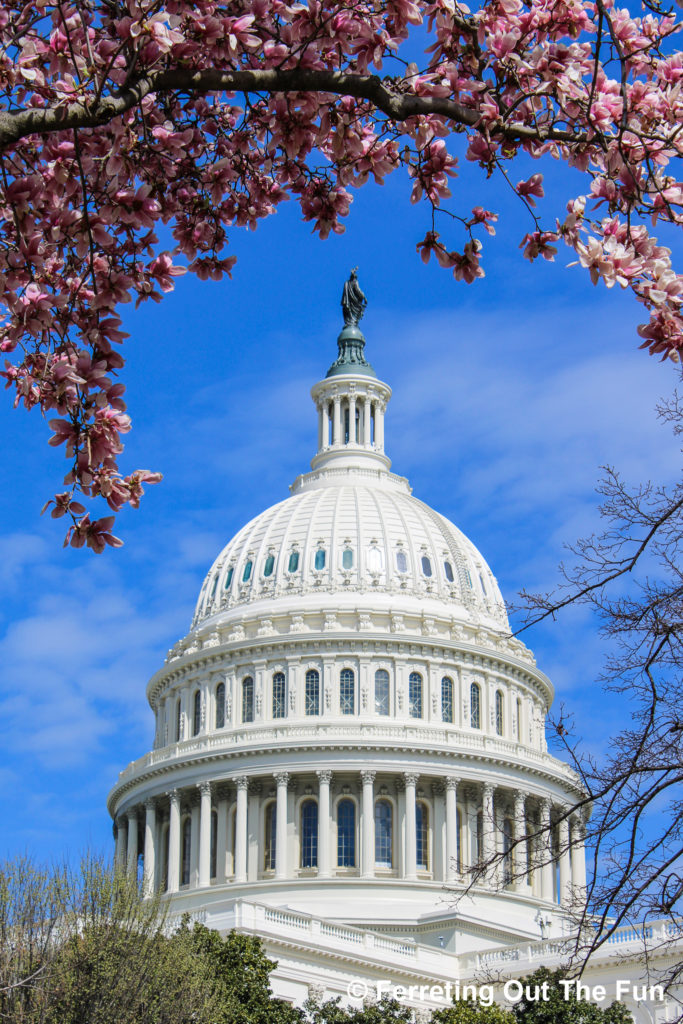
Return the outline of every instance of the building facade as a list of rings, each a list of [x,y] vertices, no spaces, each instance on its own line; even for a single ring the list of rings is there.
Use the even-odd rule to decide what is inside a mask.
[[[204,581],[189,634],[176,644],[146,690],[156,723],[154,749],[122,771],[109,797],[119,863],[141,864],[146,887],[167,892],[173,914],[188,911],[218,929],[234,927],[260,934],[278,962],[273,989],[286,998],[303,1000],[309,992],[351,998],[349,978],[368,985],[383,972],[414,984],[474,976],[486,961],[509,964],[520,949],[560,953],[570,930],[566,910],[585,887],[584,819],[572,809],[583,797],[579,781],[568,766],[547,752],[544,727],[554,690],[523,643],[512,637],[499,587],[483,557],[457,527],[413,495],[407,480],[392,473],[385,449],[384,416],[392,392],[367,362],[357,317],[347,316],[334,364],[313,390],[319,437],[310,471],[294,480],[290,496],[253,519],[222,549]],[[440,1001],[413,999],[422,1010]]]

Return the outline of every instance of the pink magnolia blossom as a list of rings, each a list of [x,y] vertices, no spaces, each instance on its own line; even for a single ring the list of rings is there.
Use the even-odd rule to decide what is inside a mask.
[[[129,0],[123,7],[99,0],[8,0],[0,12],[4,107],[0,128],[3,174],[0,178],[0,350],[7,356],[2,374],[15,404],[42,410],[52,430],[49,443],[67,455],[66,487],[49,502],[54,517],[71,519],[67,543],[100,551],[120,543],[111,532],[112,516],[93,519],[75,495],[117,510],[138,505],[145,485],[161,478],[149,470],[121,473],[122,437],[130,428],[121,380],[126,340],[118,307],[128,302],[161,301],[183,272],[211,281],[231,274],[230,231],[242,227],[252,229],[292,198],[320,238],[343,232],[354,189],[404,168],[411,177],[411,200],[426,208],[426,234],[416,247],[424,263],[433,257],[459,281],[471,283],[483,275],[481,235],[494,234],[498,214],[480,204],[463,211],[456,179],[458,134],[465,134],[464,157],[502,188],[515,190],[531,221],[520,246],[526,259],[554,259],[561,238],[595,283],[629,289],[648,312],[640,333],[645,348],[665,358],[683,350],[683,281],[655,232],[683,224],[683,187],[677,167],[683,151],[683,55],[675,48],[679,26],[671,14],[648,2],[644,14],[607,0],[598,8],[592,0],[481,0],[472,9],[458,0],[373,0],[288,2],[284,0]],[[542,221],[543,174],[529,171],[529,161],[562,161],[580,181],[580,196],[569,197],[564,222]],[[509,166],[517,159],[524,168],[520,182]],[[415,53],[424,40],[427,52],[418,64]]]

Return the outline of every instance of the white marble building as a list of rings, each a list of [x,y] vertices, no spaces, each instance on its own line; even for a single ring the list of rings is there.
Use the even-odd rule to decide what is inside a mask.
[[[512,638],[499,586],[482,556],[456,526],[412,495],[408,480],[392,473],[384,445],[384,416],[391,392],[366,361],[359,327],[347,324],[338,339],[339,357],[312,392],[318,416],[318,447],[309,472],[295,479],[289,496],[248,523],[219,554],[202,586],[191,630],[172,650],[146,690],[156,721],[155,748],[123,770],[109,797],[119,861],[143,862],[145,883],[167,891],[174,914],[190,910],[215,928],[236,927],[262,935],[278,966],[273,980],[276,993],[301,1002],[309,991],[347,997],[348,981],[438,984],[443,978],[470,980],[488,963],[526,971],[561,956],[569,927],[562,907],[584,887],[583,819],[569,810],[581,796],[580,784],[568,766],[548,753],[543,728],[554,690],[523,643]],[[488,861],[496,850],[502,855],[499,865],[462,897],[475,863]],[[509,844],[543,825],[550,831],[550,853],[540,840]],[[637,1012],[643,1021],[667,1019],[665,1002]],[[423,1010],[441,1001],[424,993],[407,1000]]]

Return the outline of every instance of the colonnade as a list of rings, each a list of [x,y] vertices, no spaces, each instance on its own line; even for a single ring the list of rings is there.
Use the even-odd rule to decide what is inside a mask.
[[[116,859],[131,871],[142,870],[146,891],[160,888],[172,893],[184,888],[205,888],[213,884],[244,884],[265,879],[327,878],[345,876],[464,883],[475,873],[475,883],[493,889],[508,888],[552,902],[567,903],[585,885],[584,826],[580,816],[548,799],[505,787],[447,776],[424,775],[409,771],[398,773],[369,768],[355,772],[307,769],[302,772],[280,771],[176,788],[131,807],[116,819]]]
[[[318,449],[320,453],[329,447],[351,444],[384,452],[384,416],[386,404],[374,396],[352,393],[347,394],[336,394],[330,399],[326,397],[318,403]]]

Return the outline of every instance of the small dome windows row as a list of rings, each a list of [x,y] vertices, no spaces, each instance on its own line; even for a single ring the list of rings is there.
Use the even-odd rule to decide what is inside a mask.
[[[366,561],[368,572],[379,573],[384,570],[384,557],[379,547],[372,545],[367,552]],[[301,565],[300,551],[295,548],[287,556],[286,570],[290,575],[298,572]],[[341,550],[341,568],[345,571],[353,570],[355,562],[354,550],[347,546]],[[435,575],[432,560],[428,555],[424,554],[419,557],[419,568],[425,579],[430,579]],[[407,574],[409,570],[408,554],[400,548],[395,555],[396,571],[401,575]],[[318,572],[325,570],[327,563],[327,550],[320,546],[315,552],[313,559],[313,569]],[[261,574],[266,579],[273,576],[276,564],[276,556],[271,553],[266,556]],[[254,570],[254,559],[248,558],[243,565],[240,577],[242,584],[251,581]],[[455,584],[455,576],[452,563],[446,559],[443,563],[443,574],[447,583]],[[235,565],[230,565],[227,571],[223,587],[225,591],[230,591],[235,575]],[[213,601],[216,595],[220,575],[220,571],[214,576],[209,595],[209,602]],[[470,571],[465,568],[464,577],[469,588],[473,587]],[[487,592],[484,581],[480,574],[479,578],[484,596]]]

